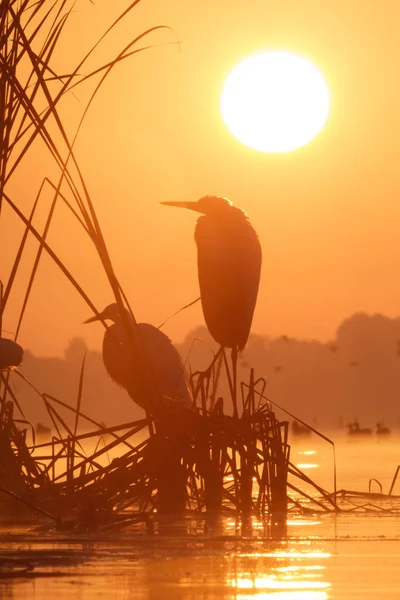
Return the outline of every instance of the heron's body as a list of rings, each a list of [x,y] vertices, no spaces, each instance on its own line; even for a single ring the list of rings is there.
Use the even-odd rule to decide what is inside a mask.
[[[127,342],[127,327],[135,327],[130,314],[126,309],[114,303],[105,308],[103,312],[87,321],[110,320],[115,323],[106,330],[103,341],[103,360],[108,373],[115,382],[125,388],[134,401],[155,417],[157,432],[161,435],[153,439],[154,446],[149,456],[151,463],[147,466],[154,473],[158,491],[158,508],[161,514],[180,514],[184,511],[187,497],[185,469],[181,462],[181,444],[171,444],[171,436],[174,429],[176,416],[180,413],[179,401],[190,409],[192,402],[187,381],[187,375],[178,352],[168,337],[156,327],[146,323],[137,323],[137,331],[132,329],[132,344]],[[154,386],[159,393],[160,398],[153,404],[153,389],[149,395],[148,376],[144,376],[143,365],[147,358],[152,375]],[[121,317],[122,309],[126,313]]]
[[[187,375],[179,354],[169,338],[161,331],[152,325],[145,323],[138,323],[138,331],[141,341],[140,348],[135,348],[132,353],[127,344],[127,337],[122,318],[119,314],[117,304],[111,304],[99,316],[88,320],[87,322],[102,319],[109,319],[115,322],[105,332],[103,343],[103,359],[107,372],[116,383],[125,388],[133,400],[144,408],[148,408],[148,389],[140,367],[144,358],[148,360],[151,371],[157,391],[165,398],[178,401],[187,405],[191,406],[191,398],[187,381]],[[126,310],[127,322],[133,325],[129,312]],[[135,353],[145,353],[135,361]]]
[[[0,370],[17,367],[22,363],[23,357],[23,350],[21,346],[12,340],[5,338],[0,338]]]
[[[245,346],[250,332],[258,291],[262,258],[261,247],[256,233],[244,212],[225,198],[213,197],[205,197],[196,202],[165,202],[164,204],[192,209],[205,214],[198,219],[195,231],[195,239],[198,251],[198,271],[201,299],[204,317],[208,328],[214,339],[223,346],[242,350]]]

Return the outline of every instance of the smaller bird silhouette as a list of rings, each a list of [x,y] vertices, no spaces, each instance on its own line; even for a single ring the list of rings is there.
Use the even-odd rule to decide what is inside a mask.
[[[178,401],[190,407],[192,403],[191,395],[189,390],[187,373],[182,362],[181,357],[169,338],[161,331],[149,323],[137,323],[138,331],[142,344],[142,348],[135,348],[133,354],[127,344],[127,338],[120,310],[124,310],[126,314],[126,320],[130,326],[135,327],[128,310],[114,303],[107,306],[100,314],[88,319],[85,323],[89,323],[100,320],[109,320],[115,323],[106,329],[103,340],[103,359],[107,372],[116,383],[126,389],[131,398],[142,407],[149,410],[148,391],[139,368],[140,360],[144,354],[149,362],[157,391],[165,398]],[[137,355],[138,361],[134,362]]]
[[[0,370],[11,368],[16,368],[14,367],[20,366],[23,360],[23,348],[18,344],[12,340],[5,338],[0,338]]]

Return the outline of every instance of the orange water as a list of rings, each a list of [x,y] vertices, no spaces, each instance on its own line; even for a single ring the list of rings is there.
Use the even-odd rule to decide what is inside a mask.
[[[287,600],[400,599],[400,503],[395,499],[389,503],[371,502],[364,512],[348,512],[336,515],[330,514],[290,515],[287,538],[272,540],[264,537],[264,530],[254,521],[253,537],[241,537],[233,522],[226,519],[221,530],[202,535],[200,528],[191,527],[192,536],[188,537],[185,529],[171,527],[152,536],[142,533],[131,533],[117,537],[75,536],[3,527],[0,537],[0,556],[9,560],[0,563],[0,599],[57,598],[118,598],[198,600],[224,599],[257,600]],[[354,443],[336,435],[337,487],[368,492],[369,479],[377,479],[387,494],[400,457],[400,436],[396,433],[390,440],[380,443],[373,441]],[[329,491],[333,491],[332,448],[313,438],[292,443],[291,460]],[[30,561],[34,569],[25,573],[16,571],[24,565],[24,561]],[[400,479],[392,492],[400,495]],[[378,483],[372,482],[372,491],[378,491]],[[12,572],[14,577],[1,577]]]

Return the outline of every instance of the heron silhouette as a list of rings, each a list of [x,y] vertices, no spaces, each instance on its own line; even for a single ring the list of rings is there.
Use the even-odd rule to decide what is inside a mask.
[[[186,503],[186,477],[184,467],[181,463],[181,451],[179,442],[173,443],[174,419],[178,413],[171,408],[179,409],[179,403],[191,408],[192,402],[187,380],[187,374],[179,354],[169,338],[160,330],[148,323],[138,323],[137,327],[140,340],[133,349],[129,345],[125,324],[135,328],[130,312],[125,308],[114,303],[107,306],[100,314],[88,319],[85,323],[110,320],[114,324],[106,329],[103,340],[103,359],[106,369],[113,380],[125,389],[133,400],[153,416],[157,422],[157,429],[160,434],[153,449],[152,465],[157,483],[158,495],[158,506],[161,513],[170,514],[182,514]],[[143,355],[147,356],[155,387],[161,397],[161,405],[152,405],[152,395],[142,369]]]
[[[128,310],[114,303],[107,306],[100,314],[88,319],[84,323],[89,323],[100,320],[109,320],[115,323],[106,329],[103,340],[103,360],[107,371],[115,383],[126,389],[131,398],[145,410],[149,409],[148,389],[143,379],[143,374],[139,372],[139,360],[135,363],[135,353],[143,352],[148,359],[156,388],[162,397],[168,400],[175,400],[184,404],[189,407],[192,402],[187,379],[187,374],[179,354],[169,338],[161,331],[149,323],[138,323],[137,325],[142,348],[135,348],[133,354],[129,349],[127,343],[127,336],[120,310],[126,311],[126,321],[131,327],[135,326]]]
[[[206,324],[212,337],[222,346],[239,351],[245,347],[249,336],[258,293],[262,258],[262,252],[258,237],[245,212],[235,206],[226,198],[214,196],[205,196],[194,202],[162,202],[163,205],[185,208],[204,214],[198,219],[195,231],[195,239],[198,251],[198,273],[202,307]]]
[[[23,358],[23,350],[21,346],[12,340],[5,338],[0,338],[0,370],[17,367],[17,366],[21,365]]]

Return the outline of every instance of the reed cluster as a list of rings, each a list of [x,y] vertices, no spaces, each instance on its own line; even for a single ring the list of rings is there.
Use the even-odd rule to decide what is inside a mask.
[[[237,388],[224,351],[220,351],[207,370],[192,376],[193,407],[189,409],[177,403],[160,402],[145,355],[140,358],[138,332],[133,314],[130,310],[134,325],[125,324],[131,355],[143,363],[138,370],[148,393],[149,414],[146,419],[107,428],[80,410],[84,370],[82,365],[76,406],[72,407],[45,393],[37,391],[54,426],[51,442],[39,443],[10,384],[10,372],[0,373],[0,503],[2,514],[14,518],[44,517],[60,527],[91,529],[119,529],[144,522],[150,531],[156,514],[205,515],[235,514],[245,519],[255,516],[272,526],[284,526],[288,510],[301,510],[313,503],[322,510],[337,510],[335,499],[316,486],[291,464],[287,421],[279,421],[264,394],[265,381],[256,380],[251,370],[249,382]],[[90,57],[118,23],[133,10],[140,0],[133,1],[84,57],[64,75],[54,71],[52,59],[74,4],[66,0],[2,0],[0,7],[0,219],[5,209],[17,216],[24,228],[8,279],[1,282],[0,331],[3,315],[13,300],[13,287],[30,237],[36,238],[38,244],[15,333],[16,341],[43,253],[50,257],[94,313],[98,314],[95,304],[49,244],[48,237],[57,204],[63,203],[92,242],[116,302],[129,307],[128,301],[118,283],[91,197],[74,151],[74,146],[82,124],[93,100],[117,63],[149,48],[146,39],[157,30],[164,30],[170,38],[165,43],[177,43],[173,32],[166,26],[154,26],[127,42],[118,54],[91,72],[84,74]],[[37,139],[41,142],[58,169],[58,180],[45,177],[32,202],[30,213],[26,213],[9,191],[10,183],[18,174],[23,157],[33,151]],[[85,81],[93,82],[92,91],[76,131],[71,135],[66,131],[60,103],[63,97]],[[51,189],[52,199],[42,230],[34,226],[34,219],[44,191]],[[320,498],[316,500],[303,492],[300,485],[288,484],[288,474],[317,488]],[[231,396],[227,399],[218,398],[218,381],[223,371],[230,382]],[[65,411],[71,412],[71,421],[63,417]],[[288,485],[296,497],[288,497]],[[88,443],[95,450],[87,453]],[[117,457],[108,460],[110,452]]]

